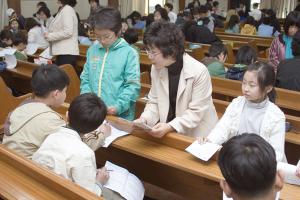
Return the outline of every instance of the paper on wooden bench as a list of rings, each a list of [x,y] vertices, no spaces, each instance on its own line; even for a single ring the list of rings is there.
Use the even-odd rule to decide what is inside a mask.
[[[0,53],[0,57],[4,57],[6,55],[14,55],[14,54],[16,51],[16,49],[10,48],[1,48]]]
[[[15,56],[16,55],[7,55],[9,54],[5,55],[5,61],[7,64],[7,69],[12,69],[16,67],[17,65],[17,60]]]
[[[287,164],[289,163],[278,162],[277,165],[277,170],[279,170],[283,171],[284,175],[284,181],[287,183],[296,185],[300,185],[300,177],[299,179],[296,175],[296,171],[297,167],[295,165]],[[299,162],[298,163],[299,165]]]
[[[231,198],[227,197],[225,193],[223,191],[223,200],[234,200]],[[280,194],[280,192],[277,192],[275,199],[275,200],[279,200]]]
[[[145,189],[142,183],[135,175],[131,173],[126,169],[116,165],[108,161],[107,160],[105,166],[109,173],[109,178],[108,182],[103,186],[119,193],[120,195],[128,200],[142,200],[144,196]]]
[[[103,147],[107,148],[112,142],[118,138],[129,134],[130,133],[128,133],[124,131],[122,131],[110,125],[111,127],[111,135],[109,137],[105,138],[104,144]]]
[[[196,140],[190,146],[185,149],[187,151],[198,158],[202,160],[207,161],[223,146],[220,146],[220,145],[207,142],[202,144],[198,144],[200,143]]]

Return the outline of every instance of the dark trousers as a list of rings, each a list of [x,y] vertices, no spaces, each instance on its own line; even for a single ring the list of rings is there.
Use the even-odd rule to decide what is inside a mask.
[[[56,56],[56,62],[55,62],[58,66],[66,64],[71,64],[75,70],[78,75],[80,75],[80,71],[78,71],[78,69],[76,65],[77,57],[76,55],[60,55]]]

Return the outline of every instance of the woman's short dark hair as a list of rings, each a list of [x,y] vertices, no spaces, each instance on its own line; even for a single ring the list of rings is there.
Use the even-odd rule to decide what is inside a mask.
[[[276,79],[275,73],[273,67],[268,64],[267,63],[258,61],[259,62],[256,62],[247,66],[247,71],[253,72],[254,70],[257,74],[257,78],[259,87],[262,92],[265,91],[266,87],[271,86],[274,88],[268,93],[268,96],[271,102],[275,102],[276,94],[274,87]]]
[[[112,31],[117,35],[120,31],[122,27],[122,20],[120,12],[116,9],[112,8],[104,8],[98,12],[95,17],[95,28],[98,29],[108,29]]]
[[[285,34],[288,35],[290,25],[291,26],[298,26],[296,27],[300,28],[300,12],[296,11],[291,11],[286,18],[283,25]]]
[[[52,64],[53,65],[42,65],[35,69],[32,74],[31,84],[33,92],[36,96],[44,98],[48,96],[50,92],[57,90],[63,91],[62,90],[69,85],[69,78],[67,74],[61,69],[56,65]]]
[[[227,28],[231,29],[237,24],[240,22],[239,16],[235,15],[232,15],[229,20],[228,25],[227,23]]]
[[[47,17],[48,18],[52,17],[51,16],[50,11],[48,7],[40,7],[38,11],[36,12],[39,14],[41,14],[42,11]]]
[[[212,57],[217,57],[222,53],[226,56],[228,53],[226,46],[221,42],[216,42],[212,43],[212,44],[209,49],[209,56]]]
[[[225,179],[228,184],[235,194],[236,193],[240,198],[257,197],[261,197],[270,191],[275,182],[276,174],[276,155],[274,150],[272,146],[260,136],[256,134],[249,134],[245,133],[231,138],[225,143],[220,151],[218,159],[218,164]]]
[[[257,54],[256,50],[252,47],[248,45],[243,45],[238,51],[236,56],[236,60],[235,63],[237,64],[241,64],[248,65],[256,61],[257,59]]]
[[[26,21],[25,27],[27,31],[28,33],[29,31],[29,30],[36,26],[41,26],[40,23],[38,23],[35,19],[31,17],[32,18],[27,18]]]
[[[130,28],[124,33],[124,38],[129,44],[133,44],[137,42],[138,40],[138,33],[136,29]]]
[[[155,10],[154,14],[157,12],[159,12],[161,16],[162,19],[166,21],[169,21],[169,18],[167,10],[163,8],[158,8],[160,9]]]
[[[75,7],[77,3],[77,1],[75,0],[58,0],[60,1],[62,5],[68,5],[72,7]]]
[[[182,59],[182,57],[184,53],[184,35],[180,28],[175,25],[175,24],[167,22],[159,21],[161,22],[153,22],[145,32],[143,41],[147,48],[153,48],[155,47],[159,49],[162,53],[163,57],[167,57],[170,56],[178,60],[178,59]]]
[[[69,126],[77,132],[81,134],[85,134],[95,130],[102,124],[107,114],[107,109],[105,104],[98,96],[93,93],[86,93],[79,96],[78,96],[72,101],[68,110],[68,112]]]

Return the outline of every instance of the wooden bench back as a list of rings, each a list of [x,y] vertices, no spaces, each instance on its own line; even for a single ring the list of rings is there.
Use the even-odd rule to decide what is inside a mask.
[[[70,83],[67,89],[66,98],[65,102],[70,103],[71,103],[74,98],[80,95],[80,81],[72,65],[66,64],[68,65],[64,65],[60,66],[61,69],[65,71],[68,76],[70,80]]]
[[[12,151],[8,149],[3,145],[0,145],[0,197],[4,199],[39,199],[48,200],[52,199],[79,200],[86,200],[91,199],[96,200],[102,199],[94,194],[67,180],[57,175],[46,169],[39,166],[32,161],[16,154]]]

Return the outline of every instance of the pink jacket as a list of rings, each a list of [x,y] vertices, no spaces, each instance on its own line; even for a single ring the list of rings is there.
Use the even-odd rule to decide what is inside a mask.
[[[275,73],[277,72],[277,68],[280,62],[281,61],[285,59],[285,45],[282,38],[282,35],[281,35],[277,37],[273,40],[273,41],[270,48],[269,53],[269,60],[271,65],[273,66]]]

